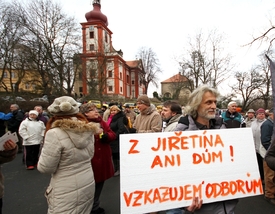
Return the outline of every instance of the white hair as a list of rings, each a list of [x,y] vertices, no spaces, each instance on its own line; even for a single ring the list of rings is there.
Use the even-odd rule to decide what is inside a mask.
[[[233,104],[238,104],[234,101],[232,101],[228,103],[228,107],[232,105]]]

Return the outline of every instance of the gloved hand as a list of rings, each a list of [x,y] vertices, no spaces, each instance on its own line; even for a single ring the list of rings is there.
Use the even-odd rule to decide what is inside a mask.
[[[102,143],[106,143],[108,140],[108,134],[106,133],[102,135],[100,139]]]

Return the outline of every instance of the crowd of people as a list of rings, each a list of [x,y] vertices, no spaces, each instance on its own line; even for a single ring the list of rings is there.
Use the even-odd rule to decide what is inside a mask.
[[[49,115],[45,115],[42,106],[37,106],[25,114],[17,104],[12,104],[10,108],[11,112],[7,114],[0,112],[0,132],[1,136],[5,134],[6,130],[17,133],[18,142],[7,141],[4,145],[5,150],[0,151],[0,164],[13,160],[17,152],[24,152],[23,161],[27,170],[33,170],[37,168],[41,173],[51,174],[51,179],[45,194],[48,204],[48,213],[65,213],[104,214],[105,210],[100,205],[100,196],[106,180],[114,176],[120,176],[120,135],[131,133],[145,133],[183,131],[236,128],[251,127],[255,146],[255,154],[257,158],[259,171],[264,187],[264,198],[270,203],[275,205],[275,185],[274,181],[275,159],[275,141],[273,144],[273,108],[268,111],[262,108],[248,110],[245,116],[237,112],[237,103],[233,101],[228,103],[228,109],[217,116],[217,102],[219,95],[217,90],[206,85],[202,85],[191,93],[183,112],[182,106],[176,101],[171,100],[164,102],[162,109],[159,113],[146,94],[137,97],[136,104],[139,114],[135,112],[127,105],[123,107],[120,103],[112,102],[98,110],[94,103],[90,102],[82,104],[68,96],[57,97],[47,109]],[[164,211],[168,214],[181,214],[185,213],[206,214],[218,214],[222,213],[233,214],[238,201],[237,199],[221,201],[212,203],[204,204],[201,198],[194,197],[190,206],[171,209]],[[3,196],[3,189],[0,189],[0,200]],[[2,179],[0,175],[0,183],[4,184]]]

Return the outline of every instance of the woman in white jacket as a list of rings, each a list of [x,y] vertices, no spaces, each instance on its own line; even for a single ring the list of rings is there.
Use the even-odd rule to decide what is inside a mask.
[[[34,169],[37,164],[39,155],[40,148],[40,144],[42,143],[44,135],[45,130],[45,126],[43,122],[37,119],[39,113],[35,110],[30,110],[29,115],[25,120],[21,122],[19,129],[19,133],[20,135],[23,139],[24,153],[25,157],[24,158],[26,166],[26,169],[30,170]]]
[[[265,121],[266,120],[265,115],[265,111],[263,108],[259,108],[256,112],[256,120],[255,120],[251,123],[251,127],[253,135],[254,145],[255,143],[255,148],[257,159],[259,170],[262,181],[264,181],[264,176],[263,163],[263,159],[265,155],[265,151],[266,152],[261,142],[261,126]]]
[[[91,162],[94,152],[94,134],[100,131],[97,124],[93,123],[88,123],[87,119],[81,114],[79,112],[79,104],[72,97],[64,96],[55,99],[55,100],[48,108],[49,113],[53,115],[50,119],[47,124],[44,143],[38,163],[38,170],[43,173],[47,173],[51,174],[51,180],[45,194],[48,204],[48,214],[89,214],[92,208],[94,195],[95,185],[94,177]]]

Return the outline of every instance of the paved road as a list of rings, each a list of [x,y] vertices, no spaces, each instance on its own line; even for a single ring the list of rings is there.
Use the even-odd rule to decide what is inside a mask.
[[[44,197],[44,192],[48,184],[50,179],[49,175],[42,174],[35,170],[32,171],[26,170],[22,162],[22,154],[19,154],[14,161],[3,165],[2,170],[5,177],[5,192],[4,201],[3,214],[47,214],[47,203]],[[119,177],[113,177],[107,181],[104,187],[101,198],[101,206],[106,210],[106,214],[119,214],[120,210],[119,206],[120,202],[119,197]],[[262,198],[264,196],[247,197],[240,200],[237,206],[235,214],[275,214],[275,206],[270,204]]]

